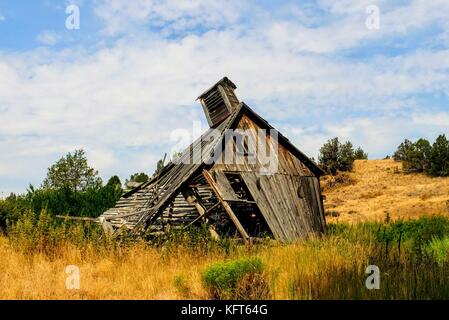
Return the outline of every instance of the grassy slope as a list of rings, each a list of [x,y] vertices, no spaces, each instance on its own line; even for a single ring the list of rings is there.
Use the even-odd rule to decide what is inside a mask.
[[[406,174],[401,171],[402,167],[401,163],[390,160],[360,160],[355,162],[354,170],[348,175],[355,181],[349,185],[337,187],[324,192],[326,197],[325,204],[326,210],[340,213],[338,217],[328,217],[328,222],[357,222],[371,220],[381,220],[385,218],[387,211],[392,219],[405,218],[415,218],[420,216],[449,213],[448,201],[449,197],[449,178],[434,178],[421,174]]]

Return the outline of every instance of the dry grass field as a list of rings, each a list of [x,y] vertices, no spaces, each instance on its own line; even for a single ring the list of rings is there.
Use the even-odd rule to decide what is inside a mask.
[[[0,236],[0,299],[207,299],[211,297],[200,277],[208,266],[221,262],[258,256],[264,265],[264,278],[269,285],[271,299],[406,299],[447,297],[449,272],[448,254],[449,250],[449,220],[443,217],[448,214],[449,178],[431,178],[421,174],[406,174],[401,172],[401,164],[390,160],[356,161],[353,172],[335,178],[324,178],[323,183],[329,232],[326,236],[308,239],[294,244],[283,245],[271,242],[251,247],[232,245],[228,247],[212,242],[205,242],[157,246],[145,244],[105,245],[82,235],[79,243],[76,237],[68,238],[64,229],[47,229],[45,218],[34,226],[24,220],[18,235]],[[366,266],[373,263],[380,266],[383,272],[382,290],[367,290],[364,283]],[[77,265],[80,271],[80,290],[67,290],[65,269],[69,265]],[[401,218],[408,222],[405,229],[401,224],[385,223],[386,212],[394,220]],[[415,225],[416,217],[438,215],[443,216],[432,220],[420,219],[420,225]],[[417,244],[426,255],[415,258]],[[84,227],[78,226],[81,235]],[[373,225],[372,220],[381,222]],[[399,240],[394,238],[399,232]],[[36,226],[42,231],[36,232]]]
[[[242,246],[235,248],[230,255],[221,250],[204,253],[191,251],[186,248],[179,247],[169,252],[159,249],[140,246],[134,246],[121,252],[113,251],[100,253],[94,249],[82,249],[69,245],[62,245],[53,257],[40,253],[25,254],[12,248],[7,239],[3,236],[0,240],[0,299],[206,299],[210,297],[201,282],[201,273],[207,266],[220,261],[252,256],[259,256],[267,269],[266,275],[271,287],[271,298],[278,299],[306,298],[310,298],[307,291],[299,293],[292,290],[291,283],[298,277],[311,280],[321,272],[345,268],[348,259],[356,261],[362,266],[370,248],[361,246],[352,247],[350,242],[332,240],[310,239],[307,243],[290,245],[270,245],[249,249]],[[67,290],[65,269],[67,265],[77,265],[80,271],[80,290]],[[181,285],[176,283],[176,279],[181,279]]]
[[[327,222],[359,222],[385,219],[387,212],[393,220],[402,218],[406,219],[435,214],[449,214],[449,178],[433,178],[423,174],[409,174],[402,172],[402,164],[393,160],[356,160],[354,166],[353,172],[345,174],[347,180],[330,188],[325,188],[324,194],[326,198],[324,204],[328,215]],[[326,186],[326,177],[322,183]]]

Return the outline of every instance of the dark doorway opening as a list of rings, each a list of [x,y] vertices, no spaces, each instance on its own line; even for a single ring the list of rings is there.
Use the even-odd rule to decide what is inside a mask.
[[[273,237],[272,233],[267,223],[240,174],[236,173],[224,173],[229,182],[237,198],[235,201],[229,201],[232,209],[243,227],[250,237]]]

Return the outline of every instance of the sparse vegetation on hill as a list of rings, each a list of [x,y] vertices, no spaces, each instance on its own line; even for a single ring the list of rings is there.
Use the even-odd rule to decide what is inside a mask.
[[[383,220],[388,213],[392,220],[402,218],[406,219],[439,214],[449,214],[449,177],[438,177],[434,178],[422,173],[408,174],[403,171],[403,163],[390,159],[388,160],[356,160],[352,171],[338,174],[334,177],[324,177],[321,181],[325,198],[324,204],[326,211],[335,213],[328,217],[328,221],[360,222],[362,221]]]

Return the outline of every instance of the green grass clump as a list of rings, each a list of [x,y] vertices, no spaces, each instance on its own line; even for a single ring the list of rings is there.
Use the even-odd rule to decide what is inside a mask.
[[[261,299],[268,298],[269,294],[269,286],[264,274],[264,266],[260,258],[256,257],[251,257],[225,262],[217,263],[208,267],[203,273],[202,277],[203,283],[208,290],[212,299]]]
[[[433,238],[425,248],[425,252],[436,261],[439,266],[440,264],[440,266],[449,261],[449,237],[445,237],[440,239],[438,238]]]
[[[186,298],[190,297],[192,293],[191,290],[190,285],[189,287],[188,280],[182,275],[177,275],[174,279],[173,284],[177,291],[181,296],[181,297]]]

